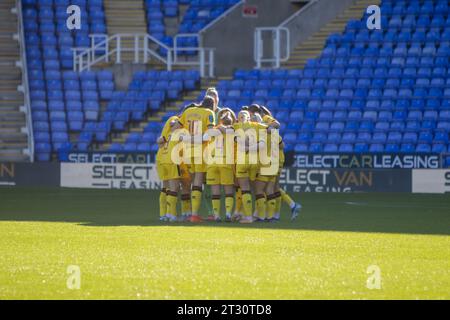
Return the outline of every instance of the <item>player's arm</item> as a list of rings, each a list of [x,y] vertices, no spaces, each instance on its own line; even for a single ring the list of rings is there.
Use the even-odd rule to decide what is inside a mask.
[[[277,120],[273,119],[273,121],[268,124],[268,126],[269,128],[278,129],[280,128],[280,124]]]
[[[159,138],[158,136],[157,143],[160,148],[166,143],[166,141],[165,137],[161,136]]]
[[[256,145],[253,147],[256,149],[263,149],[263,151],[266,147],[266,142],[267,134],[270,134],[268,133],[265,135],[258,134],[257,137],[258,139]],[[255,126],[257,126],[257,130],[267,130],[270,128],[266,125],[261,123],[259,123]]]

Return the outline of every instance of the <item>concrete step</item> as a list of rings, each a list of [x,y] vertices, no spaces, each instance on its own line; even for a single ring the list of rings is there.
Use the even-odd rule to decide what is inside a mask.
[[[16,132],[6,131],[6,129],[0,129],[0,141],[7,142],[26,142],[27,140],[27,135],[25,134],[20,132]]]
[[[281,65],[287,68],[303,68],[307,60],[319,56],[329,35],[333,33],[341,33],[350,19],[360,19],[368,5],[375,4],[379,4],[381,0],[360,0],[351,5],[334,19],[323,27],[311,37],[302,43],[294,49],[289,60]]]
[[[4,142],[0,139],[0,152],[2,152],[2,153],[8,150],[14,150],[22,152],[22,150],[28,147],[28,144],[25,142],[16,143]]]
[[[20,106],[18,105],[8,104],[7,104],[0,106],[0,108],[1,112],[5,111],[12,112],[20,112]]]
[[[22,100],[0,100],[0,110],[4,110],[4,108],[12,106],[17,107],[18,107],[24,104],[23,98]]]
[[[21,121],[10,121],[0,120],[0,130],[5,129],[9,129],[20,130],[19,128],[23,127],[25,126],[25,122]]]
[[[12,150],[15,152],[11,153],[0,152],[0,162],[26,162],[30,161],[29,156],[22,154],[20,150]]]
[[[5,92],[1,92],[0,95],[0,101],[5,101],[5,100],[9,101],[13,100],[14,101],[23,101],[23,94],[22,92],[14,91],[7,91]]]
[[[23,113],[19,112],[4,112],[0,110],[0,122],[5,121],[17,122],[21,122],[25,124],[25,116]]]

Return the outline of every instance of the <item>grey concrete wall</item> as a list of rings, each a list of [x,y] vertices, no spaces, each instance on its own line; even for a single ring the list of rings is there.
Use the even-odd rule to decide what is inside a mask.
[[[201,33],[201,43],[204,47],[215,48],[215,73],[217,76],[226,75],[231,75],[234,69],[239,68],[253,68],[255,65],[253,57],[254,41],[254,29],[257,27],[277,26],[294,13],[301,7],[297,4],[293,4],[290,0],[246,0],[246,5],[256,5],[258,10],[258,14],[257,18],[243,17],[242,10],[243,4],[238,5],[229,15],[214,24]]]
[[[205,47],[216,48],[215,59],[215,75],[220,76],[231,75],[236,68],[250,69],[256,67],[253,56],[254,50],[254,28],[259,27],[278,26],[290,18],[283,26],[290,30],[290,43],[292,51],[300,43],[307,39],[342,12],[358,0],[311,0],[305,5],[301,6],[292,3],[288,0],[247,0],[246,5],[256,5],[258,9],[258,18],[243,18],[242,13],[243,4],[239,5],[225,17],[201,33],[201,44]],[[271,45],[267,38],[264,38],[265,44],[264,53],[271,51]]]
[[[287,21],[282,25],[290,30],[290,37],[291,49],[293,49],[301,43],[306,40],[314,33],[318,31],[324,25],[328,23],[352,4],[356,2],[356,0],[314,0],[316,1],[311,1],[298,12]]]

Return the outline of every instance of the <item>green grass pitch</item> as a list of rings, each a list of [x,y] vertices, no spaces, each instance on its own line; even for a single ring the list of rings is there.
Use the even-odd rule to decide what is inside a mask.
[[[277,224],[261,223],[249,225],[206,223],[199,225],[158,223],[158,193],[154,191],[132,190],[111,190],[0,188],[0,299],[209,299],[450,299],[450,195],[372,194],[304,194],[297,197],[305,207],[298,220],[293,223],[289,222],[287,207],[283,207],[283,221]],[[69,289],[67,284],[69,264],[80,267],[80,289]],[[372,290],[367,287],[367,279],[375,275],[366,272],[373,264],[380,270],[381,288]]]

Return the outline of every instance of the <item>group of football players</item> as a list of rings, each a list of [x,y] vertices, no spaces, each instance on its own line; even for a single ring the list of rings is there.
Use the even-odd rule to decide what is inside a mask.
[[[156,157],[157,172],[162,183],[159,201],[161,221],[179,221],[202,222],[200,210],[204,188],[210,188],[212,211],[207,220],[221,222],[222,194],[225,199],[225,222],[238,221],[242,223],[249,223],[266,221],[273,222],[279,221],[282,201],[290,207],[292,220],[297,217],[301,209],[301,205],[295,202],[279,185],[279,176],[284,163],[283,141],[278,132],[280,124],[266,107],[255,104],[242,107],[237,116],[230,108],[225,107],[219,108],[219,96],[216,88],[209,88],[201,103],[188,105],[177,114],[167,120],[157,141],[159,148]],[[181,213],[177,214],[177,205],[179,197],[181,201]]]

